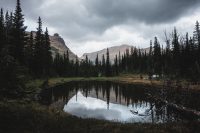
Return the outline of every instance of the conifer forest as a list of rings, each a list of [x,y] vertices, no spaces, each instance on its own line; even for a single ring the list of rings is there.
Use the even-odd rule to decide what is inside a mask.
[[[46,0],[41,1],[42,6],[34,7],[35,3],[41,3],[37,1],[31,2],[34,5],[28,4],[31,0],[3,0],[0,3],[0,132],[5,133],[19,132],[22,133],[79,133],[90,133],[103,132],[107,133],[152,132],[178,132],[195,133],[200,132],[200,27],[200,20],[190,19],[192,27],[189,32],[185,31],[189,26],[185,25],[181,28],[177,23],[183,19],[178,19],[176,24],[164,19],[173,11],[169,11],[172,7],[177,8],[176,14],[179,10],[179,5],[184,6],[181,11],[189,5],[193,8],[200,7],[200,3],[194,0],[187,2],[178,0],[166,2],[164,6],[161,1],[147,2],[146,0],[134,3],[128,0],[121,2],[117,0],[105,1],[101,1],[97,0],[92,2],[90,0],[71,2],[63,0],[54,2]],[[97,40],[106,40],[106,43],[116,37],[128,39],[128,32],[119,29],[125,25],[128,26],[128,30],[136,28],[140,36],[144,35],[143,41],[139,36],[133,39],[141,41],[137,44],[131,45],[122,50],[114,50],[115,46],[105,45],[103,52],[97,51],[101,49],[100,44],[93,42],[88,45],[88,40],[83,44],[86,39],[93,38],[98,35]],[[72,48],[82,51],[96,49],[94,54],[87,54],[81,57],[79,53],[73,54],[63,40],[67,41],[66,36],[73,38],[81,34],[81,37],[75,39],[78,44]],[[68,34],[62,39],[64,44],[55,50],[55,38],[59,36],[58,33],[51,37],[52,32],[60,32]],[[50,6],[57,6],[58,3],[70,8],[71,12],[65,13],[60,13],[59,7],[47,10],[45,13],[39,11]],[[58,24],[63,23],[59,30],[58,26],[52,27],[51,20],[46,16],[53,16],[57,18]],[[151,27],[151,31],[145,33],[144,28],[135,25],[139,22],[147,27]],[[73,19],[66,22],[62,22],[65,16],[72,14]],[[71,21],[76,28],[71,31],[74,33],[65,32],[61,31],[71,29],[70,25]],[[164,14],[158,14],[163,11],[156,4],[167,8],[170,7]],[[158,33],[161,24],[166,25],[171,25],[169,29],[164,28]],[[37,19],[31,20],[30,26],[30,14],[37,14]],[[135,5],[145,4],[146,9],[138,9]],[[92,29],[105,30],[105,33],[95,33]],[[116,23],[116,25],[111,26],[111,30],[103,28],[112,25],[111,23]],[[184,15],[193,14],[194,10],[190,10]],[[10,9],[9,3],[15,4],[14,8]],[[112,37],[104,37],[110,33],[114,33]],[[154,4],[155,9],[156,13],[150,6]],[[160,15],[157,19],[153,13]],[[139,20],[132,21],[132,17]],[[80,25],[79,19],[84,21]],[[150,18],[149,23],[144,21]],[[149,14],[143,13],[149,10]],[[127,16],[127,22],[120,19],[126,19]],[[132,30],[134,36],[136,30]],[[79,32],[80,28],[85,30]],[[30,12],[26,9],[30,7]],[[152,34],[153,30],[157,33]],[[32,11],[38,10],[37,13]]]

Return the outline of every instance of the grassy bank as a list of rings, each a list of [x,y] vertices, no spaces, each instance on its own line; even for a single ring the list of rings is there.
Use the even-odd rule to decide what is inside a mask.
[[[48,81],[48,86],[51,87],[65,83],[72,81],[106,81],[119,82],[124,83],[145,85],[149,86],[149,85],[158,87],[163,85],[164,84],[164,80],[149,80],[147,75],[143,75],[142,77],[144,77],[141,79],[140,75],[133,75],[127,74],[129,75],[122,75],[115,77],[85,77],[67,78],[62,77],[56,78],[49,78]],[[41,87],[44,83],[47,80],[43,79],[35,79],[37,80],[32,80],[26,83],[26,87],[27,87],[29,91],[32,90],[34,91],[41,88]],[[187,88],[191,90],[198,91],[200,91],[200,84],[198,85],[193,85],[189,82],[185,80],[179,80],[178,85],[184,87],[182,88]],[[177,81],[175,80],[169,82],[172,87],[177,87]]]
[[[18,133],[18,132],[23,133],[84,133],[103,133],[101,132],[108,133],[129,133],[136,132],[140,133],[145,132],[151,133],[158,132],[167,133],[167,132],[171,133],[173,132],[180,133],[184,132],[188,133],[190,132],[194,133],[196,132],[200,132],[200,122],[193,122],[187,123],[183,122],[177,123],[155,124],[144,124],[140,123],[132,124],[123,124],[105,121],[90,119],[83,119],[75,117],[61,111],[43,106],[37,103],[38,102],[33,102],[29,96],[30,95],[34,96],[34,92],[39,92],[44,85],[45,81],[48,85],[49,88],[54,86],[72,81],[107,81],[128,83],[135,84],[152,85],[161,86],[163,82],[154,80],[152,81],[147,80],[144,75],[144,79],[140,79],[140,75],[122,75],[118,77],[102,77],[80,78],[50,78],[47,83],[46,80],[42,79],[33,80],[26,83],[28,98],[30,100],[6,100],[0,102],[0,132],[13,133],[13,132]]]
[[[10,133],[49,133],[103,133],[101,132],[108,133],[134,133],[132,132],[140,133],[144,132],[151,133],[159,132],[166,133],[187,133],[191,132],[194,133],[200,131],[199,122],[181,123],[156,124],[140,124],[142,123],[134,124],[123,124],[98,120],[90,119],[82,119],[68,115],[68,114],[60,112],[56,110],[50,110],[40,105],[32,103],[26,104],[27,103],[22,104],[22,103],[18,104],[17,102],[11,102],[9,103],[0,103],[0,132],[5,133],[3,132]]]
[[[68,82],[73,81],[110,81],[114,82],[131,83],[137,84],[152,85],[162,85],[162,81],[154,80],[151,81],[147,79],[147,76],[144,76],[144,79],[140,79],[140,75],[119,75],[121,76],[113,77],[84,77],[68,78],[52,78],[48,79],[48,85],[51,87]],[[37,88],[41,86],[42,86],[45,81],[44,79],[38,79],[36,80],[32,80],[28,82],[27,81],[26,87],[29,88]]]

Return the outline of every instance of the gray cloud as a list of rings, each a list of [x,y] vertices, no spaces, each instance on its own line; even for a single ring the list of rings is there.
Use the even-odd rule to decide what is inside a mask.
[[[41,16],[46,25],[62,35],[66,38],[72,42],[82,43],[95,40],[100,41],[101,39],[105,41],[105,38],[109,38],[104,35],[106,31],[110,30],[114,27],[125,25],[127,29],[134,27],[133,33],[136,33],[144,38],[148,38],[152,37],[152,33],[150,27],[157,25],[159,29],[156,29],[156,33],[165,29],[162,25],[173,24],[182,17],[189,16],[198,8],[199,8],[200,2],[199,0],[21,0],[26,19],[37,22],[37,17]],[[15,7],[16,0],[0,0],[0,7],[10,10]],[[149,28],[147,32],[145,32],[145,27]]]
[[[199,6],[200,0],[133,0],[87,0],[77,0],[73,1],[67,0],[61,2],[53,0],[22,0],[22,5],[26,15],[30,18],[34,18],[40,15],[48,21],[50,25],[61,27],[59,26],[66,27],[66,29],[74,28],[74,29],[69,30],[70,32],[66,34],[72,33],[72,37],[73,36],[77,37],[78,33],[74,34],[71,31],[77,31],[82,34],[81,30],[88,32],[94,33],[99,31],[102,32],[108,28],[119,24],[123,24],[132,21],[143,22],[147,24],[154,24],[165,23],[177,20],[183,15],[187,15],[190,10],[195,8],[195,7]],[[4,8],[10,9],[15,6],[16,0],[1,0],[0,3]]]
[[[97,1],[86,0],[86,7],[90,10],[88,11],[93,12],[99,16],[103,18],[108,18],[108,22],[109,20],[113,21],[112,20],[116,22],[121,22],[129,20],[133,20],[142,21],[149,24],[153,24],[164,23],[178,19],[181,16],[187,13],[188,10],[193,9],[197,6],[199,5],[200,1],[198,0],[146,0],[109,0],[109,2],[106,0],[95,0]]]

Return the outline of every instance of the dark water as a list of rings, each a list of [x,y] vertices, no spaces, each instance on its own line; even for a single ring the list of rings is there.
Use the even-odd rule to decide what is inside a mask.
[[[200,94],[198,93],[179,92],[178,90],[163,89],[159,89],[147,87],[139,85],[122,84],[118,83],[106,82],[72,82],[53,88],[45,90],[41,93],[41,99],[42,103],[54,107],[62,109],[66,112],[79,117],[84,118],[93,118],[114,121],[121,122],[134,123],[138,122],[147,123],[161,123],[183,121],[191,121],[199,119],[192,114],[185,113],[171,107],[170,107],[163,102],[151,97],[158,97],[171,102],[183,105],[183,106],[197,110],[199,110],[200,106],[200,102],[195,100],[199,99]]]

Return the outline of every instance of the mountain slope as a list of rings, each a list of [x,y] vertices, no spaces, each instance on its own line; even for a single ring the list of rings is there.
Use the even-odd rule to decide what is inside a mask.
[[[63,38],[60,37],[59,34],[55,33],[57,34],[54,34],[54,36],[50,36],[51,47],[53,55],[54,57],[56,53],[58,53],[62,55],[68,51],[69,53],[69,58],[70,60],[74,60],[76,59],[76,55],[65,45],[65,40],[64,42]]]
[[[115,57],[115,56],[119,54],[119,50],[121,54],[121,55],[125,53],[128,48],[129,50],[134,46],[128,45],[119,45],[121,46],[116,46],[108,48],[109,49],[110,59],[113,64]],[[99,55],[99,59],[101,62],[103,54],[106,56],[107,49],[105,49],[95,52],[82,54],[84,55],[80,58],[83,59],[85,59],[87,54],[88,58],[88,59],[92,61],[92,62],[96,62],[95,61],[97,54]],[[146,51],[147,53],[149,52],[149,48],[145,48],[147,49],[141,49],[142,52]]]
[[[61,56],[62,55],[68,51],[69,53],[69,58],[70,60],[74,60],[76,59],[76,55],[67,47],[63,38],[58,35],[60,34],[56,33],[52,36],[48,36],[50,37],[50,42],[52,54],[53,57],[55,57],[55,56],[58,52]],[[34,31],[32,31],[33,35],[34,38],[36,36],[36,32]],[[30,32],[27,32],[28,35],[30,35]]]

